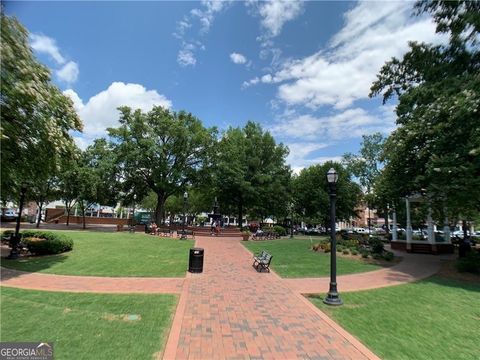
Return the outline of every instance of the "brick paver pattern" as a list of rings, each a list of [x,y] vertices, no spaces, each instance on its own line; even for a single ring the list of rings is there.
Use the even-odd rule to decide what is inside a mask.
[[[164,355],[164,359],[353,359],[371,359],[376,357],[351,336],[347,337],[341,329],[312,307],[307,305],[300,295],[287,286],[279,277],[272,273],[258,273],[252,267],[252,256],[240,243],[237,239],[219,238],[199,238],[196,245],[205,249],[204,273],[190,277],[185,285],[187,290],[182,294],[183,302],[179,305],[170,336]]]

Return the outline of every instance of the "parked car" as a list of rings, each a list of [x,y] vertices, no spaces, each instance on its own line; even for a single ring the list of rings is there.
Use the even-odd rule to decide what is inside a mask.
[[[11,221],[16,219],[18,215],[18,214],[15,210],[11,209],[5,209],[2,216],[2,220],[5,221]]]

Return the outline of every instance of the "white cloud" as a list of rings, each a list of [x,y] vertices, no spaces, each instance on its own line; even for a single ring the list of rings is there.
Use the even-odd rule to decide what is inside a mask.
[[[182,66],[193,66],[196,64],[196,60],[195,56],[193,52],[194,49],[186,48],[184,48],[179,51],[177,58],[177,62]]]
[[[273,80],[272,76],[269,74],[267,74],[261,77],[261,82],[264,83],[271,83]]]
[[[85,150],[93,141],[93,139],[87,139],[83,137],[79,136],[73,136],[73,139],[78,147],[79,148],[82,150]]]
[[[79,67],[77,63],[73,61],[67,61],[60,51],[57,45],[55,40],[47,36],[40,34],[30,34],[30,45],[35,51],[49,55],[54,61],[59,68],[54,71],[58,79],[68,84],[72,84],[77,80],[79,73]]]
[[[201,0],[201,8],[195,8],[190,11],[189,15],[183,17],[183,19],[177,22],[177,26],[176,30],[172,35],[183,42],[177,57],[177,62],[182,66],[195,66],[196,62],[196,58],[195,54],[198,49],[203,50],[205,49],[204,45],[199,41],[194,39],[199,36],[203,36],[208,33],[213,23],[216,14],[227,8],[230,4],[230,1]],[[194,36],[188,36],[190,32],[194,32]],[[200,26],[199,30],[195,25],[198,22]]]
[[[86,103],[71,89],[64,91],[64,94],[70,97],[74,103],[74,107],[82,120],[84,124],[84,130],[85,138],[90,139],[96,137],[105,135],[106,128],[118,126],[119,113],[117,109],[120,106],[129,106],[135,109],[140,109],[146,112],[156,105],[168,108],[172,106],[171,101],[164,96],[160,94],[155,90],[148,90],[141,85],[137,84],[118,82],[114,82],[105,90],[91,97]]]
[[[292,143],[286,143],[290,151],[287,157],[286,162],[294,168],[298,168],[300,169],[311,164],[316,160],[314,159],[309,159],[309,155],[316,151],[324,148],[329,145],[324,143],[306,142],[296,142]]]
[[[411,18],[412,2],[359,2],[356,7],[345,14],[345,24],[341,31],[333,37],[329,48],[300,59],[287,61],[282,64],[279,71],[272,74],[271,82],[278,84],[278,98],[289,106],[298,105],[305,106],[315,109],[321,106],[333,106],[338,109],[344,109],[350,106],[357,100],[367,98],[370,91],[370,87],[382,65],[393,56],[400,57],[408,50],[408,41],[442,42],[442,37],[435,35],[435,26],[430,18]]]
[[[38,52],[48,54],[58,64],[64,64],[66,60],[61,54],[55,40],[47,36],[40,34],[30,34],[30,44],[33,49]]]
[[[243,55],[239,53],[234,52],[230,54],[230,58],[233,63],[238,64],[245,64],[247,61],[246,57]]]
[[[63,81],[69,84],[73,83],[77,80],[79,73],[79,71],[78,64],[72,61],[70,61],[67,63],[61,68],[55,72],[58,78]]]
[[[301,14],[303,10],[303,2],[296,0],[279,0],[275,1],[263,1],[259,3],[258,10],[259,13],[262,18],[261,24],[267,31],[266,37],[275,37],[280,34],[283,26],[286,22],[293,20]]]
[[[242,89],[248,88],[250,86],[258,84],[260,81],[261,80],[257,77],[254,78],[247,81],[244,81],[242,85]]]
[[[327,139],[331,141],[345,140],[359,137],[367,133],[372,133],[378,131],[387,133],[393,130],[394,126],[394,116],[385,116],[388,110],[378,115],[372,114],[361,108],[354,108],[329,116],[321,116],[305,115],[293,116],[287,119],[281,121],[272,127],[271,131],[275,135],[286,137],[301,138],[307,141],[313,141],[317,139]]]
[[[200,9],[193,9],[191,12],[192,15],[198,18],[201,24],[201,32],[205,33],[209,31],[215,16],[215,14],[219,12],[225,8],[229,4],[227,1],[211,0],[202,0],[201,3],[203,7]]]

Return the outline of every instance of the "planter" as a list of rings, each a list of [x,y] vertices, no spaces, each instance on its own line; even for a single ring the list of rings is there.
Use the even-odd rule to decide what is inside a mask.
[[[244,241],[248,241],[250,236],[249,234],[242,234],[242,240]]]

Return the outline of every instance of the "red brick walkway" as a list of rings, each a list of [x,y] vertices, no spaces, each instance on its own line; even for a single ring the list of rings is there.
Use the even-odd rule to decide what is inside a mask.
[[[377,357],[357,340],[342,329],[274,274],[258,273],[251,267],[252,256],[237,240],[225,238],[197,238],[197,246],[205,249],[204,273],[190,276],[185,285],[164,354],[164,359],[352,359],[377,359]]]
[[[111,293],[181,293],[185,279],[181,278],[159,278],[137,277],[107,277],[58,275],[39,273],[28,273],[1,267],[1,285],[5,286],[36,290],[55,291],[80,292]]]
[[[441,264],[441,260],[451,255],[438,256],[415,254],[414,255],[401,252],[394,251],[397,256],[404,257],[400,263],[392,267],[374,271],[356,274],[337,276],[338,290],[341,292],[358,291],[397,285],[422,279],[432,276],[439,271]],[[329,278],[325,277],[322,278],[284,279],[285,284],[298,293],[307,294],[313,294],[324,293],[329,288]]]

